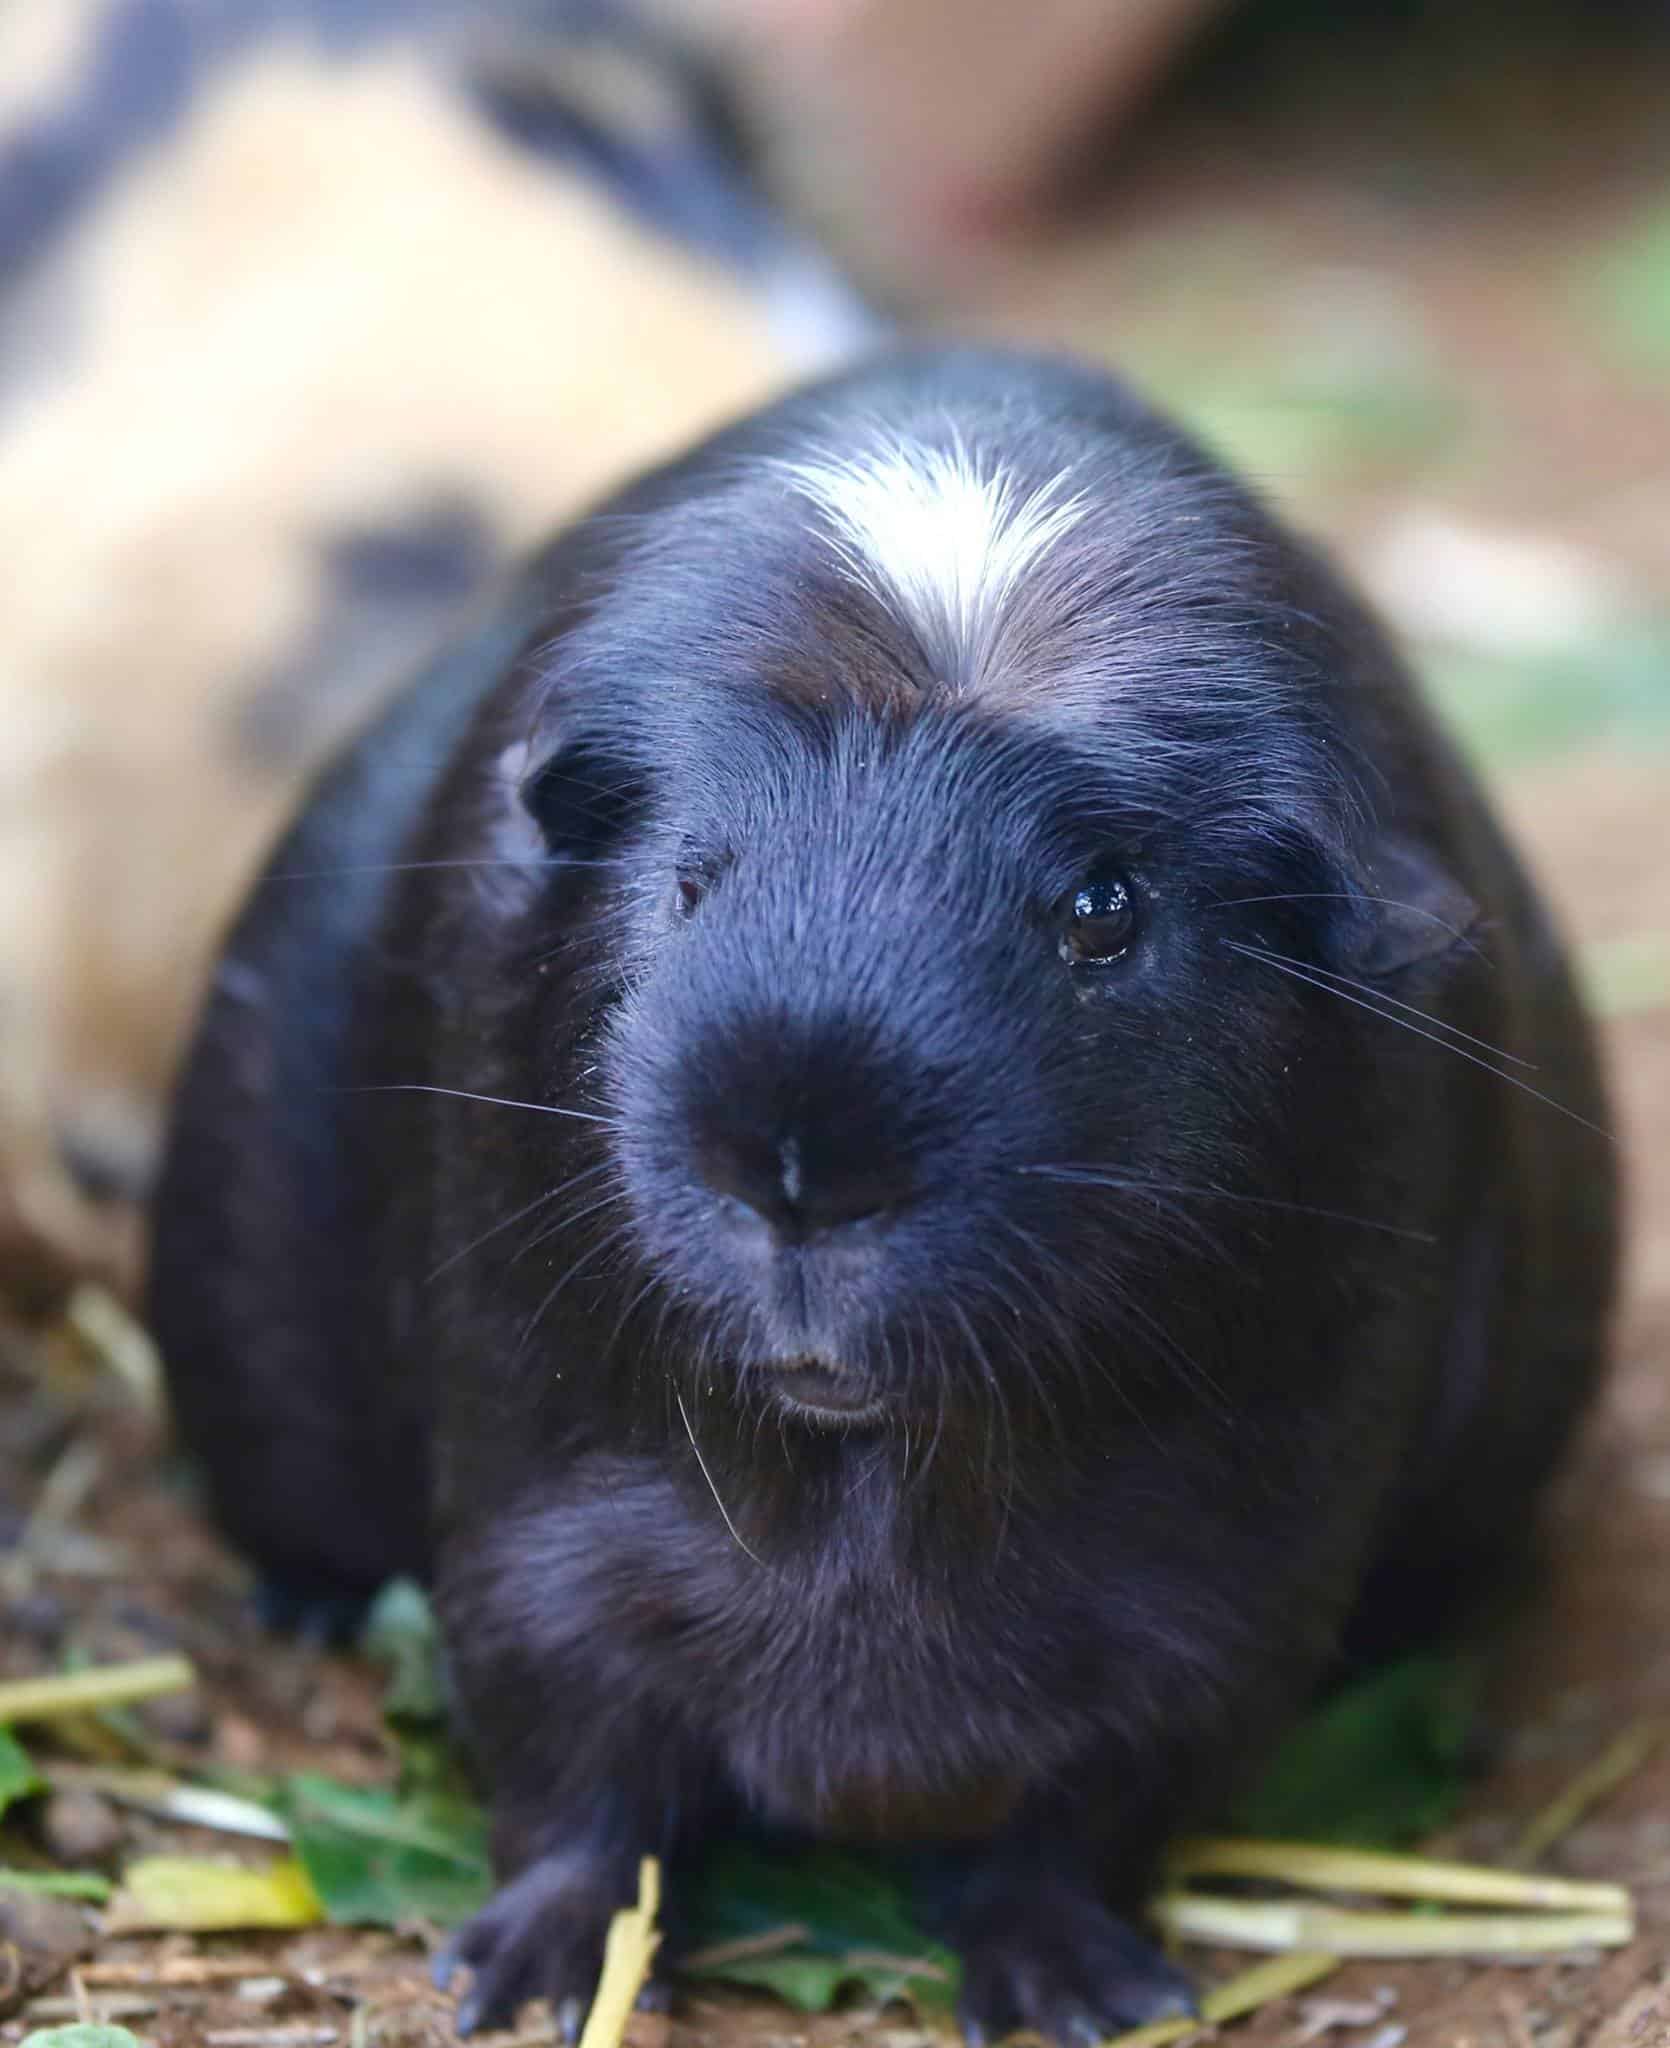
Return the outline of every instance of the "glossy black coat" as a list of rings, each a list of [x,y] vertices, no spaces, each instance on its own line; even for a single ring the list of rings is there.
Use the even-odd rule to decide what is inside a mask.
[[[185,1080],[158,1212],[152,1301],[184,1429],[233,1536],[304,1597],[365,1591],[396,1570],[432,1570],[465,1715],[490,1789],[504,1890],[460,1946],[478,1974],[466,2020],[589,1991],[602,1928],[647,1849],[679,1860],[730,1821],[897,1843],[919,1856],[925,1904],[967,1955],[970,2030],[1102,2031],[1166,2008],[1179,1980],[1126,1926],[1168,1832],[1211,1811],[1341,1654],[1445,1626],[1521,1534],[1599,1366],[1612,1277],[1612,1162],[1591,1046],[1555,935],[1482,800],[1377,630],[1325,566],[1180,436],[1102,375],[1037,358],[969,351],[904,355],[789,402],[640,483],[554,545],[469,642],[356,747],[316,794],[233,933]],[[905,439],[957,433],[1029,489],[1069,470],[1081,517],[1015,599],[1020,654],[954,689],[889,610],[852,583],[779,464],[863,443],[877,420]],[[1088,969],[1061,957],[1062,906],[1097,873],[1127,880],[1138,918],[1123,956]]]

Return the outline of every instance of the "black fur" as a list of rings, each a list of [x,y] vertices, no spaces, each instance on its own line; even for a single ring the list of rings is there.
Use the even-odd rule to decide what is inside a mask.
[[[431,1568],[508,1885],[458,1948],[478,1973],[465,2020],[589,1992],[602,1930],[647,1849],[679,1859],[728,1821],[897,1843],[919,1853],[925,1905],[967,1956],[969,2030],[1097,2034],[1176,2004],[1181,1980],[1128,1929],[1166,1836],[1233,1787],[1349,1641],[1381,1647],[1445,1624],[1518,1535],[1598,1369],[1612,1275],[1612,1166],[1589,1039],[1549,925],[1485,809],[1385,643],[1326,570],[1184,440],[1103,376],[1056,362],[974,351],[907,355],[790,401],[635,487],[556,545],[449,671],[419,686],[320,791],[236,930],[185,1081],[157,1221],[153,1303],[182,1418],[234,1534],[290,1580],[339,1590]],[[847,576],[781,460],[861,444],[877,425],[908,439],[959,436],[1032,488],[1068,468],[1084,516],[1022,589],[1010,654],[952,689],[903,626]],[[1138,917],[1122,957],[1087,967],[1062,958],[1063,904],[1108,871],[1128,877]]]

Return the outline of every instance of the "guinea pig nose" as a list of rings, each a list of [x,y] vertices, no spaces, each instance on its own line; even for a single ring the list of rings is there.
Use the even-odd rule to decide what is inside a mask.
[[[710,1141],[699,1149],[699,1168],[706,1185],[756,1214],[778,1239],[791,1242],[862,1220],[898,1205],[909,1192],[909,1177],[901,1162],[856,1154],[850,1157],[811,1156],[802,1136],[791,1131],[765,1138],[742,1134]]]

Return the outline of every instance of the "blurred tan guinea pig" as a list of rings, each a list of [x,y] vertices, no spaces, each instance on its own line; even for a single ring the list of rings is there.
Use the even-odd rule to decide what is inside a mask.
[[[464,36],[443,9],[298,0],[17,0],[0,12],[0,548],[6,591],[0,710],[0,1251],[44,1243],[78,1267],[127,1278],[164,1095],[216,934],[310,770],[537,537],[608,485],[848,348],[864,320],[731,174],[647,31],[612,14],[569,42],[481,8]]]

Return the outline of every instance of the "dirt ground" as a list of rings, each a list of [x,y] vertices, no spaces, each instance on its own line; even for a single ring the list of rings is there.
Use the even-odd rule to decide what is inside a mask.
[[[1600,589],[1620,622],[1659,618],[1670,567],[1670,378],[1590,342],[1567,284],[1649,196],[1670,196],[1670,145],[1637,127],[1638,155],[1616,148],[1587,181],[1469,183],[1436,196],[1386,192],[1366,165],[1353,179],[1269,169],[1258,150],[1160,153],[1136,166],[1106,210],[1062,243],[997,265],[959,310],[993,329],[1082,344],[1160,383],[1308,520],[1334,537],[1420,644],[1420,605],[1400,598],[1389,542],[1415,528],[1524,545],[1437,557],[1465,585],[1476,563],[1563,562],[1584,602]],[[136,1710],[148,1744],[165,1764],[307,1765],[353,1779],[388,1770],[373,1678],[360,1664],[261,1636],[249,1617],[242,1572],[207,1533],[142,1401],[64,1341],[18,1330],[0,1349],[0,1677],[178,1647],[198,1664],[202,1692]],[[1441,1848],[1484,1861],[1502,1855],[1522,1824],[1625,1729],[1670,1714],[1670,994],[1650,984],[1613,1004],[1606,1027],[1632,1211],[1628,1281],[1607,1399],[1554,1509],[1553,1582],[1516,1643],[1496,1701],[1496,1756]],[[1639,1937],[1630,1949],[1535,1967],[1360,1964],[1236,2027],[1229,2037],[1263,2045],[1321,2039],[1348,2048],[1648,2048],[1670,2041],[1670,1740],[1556,1844],[1548,1869],[1626,1882],[1638,1901]],[[423,1980],[424,1929],[403,1933],[105,1940],[0,2025],[0,2041],[77,2013],[127,2020],[160,2048],[299,2048],[312,2043],[414,2048],[451,2039],[447,2004]],[[1481,746],[1516,827],[1589,959],[1670,933],[1670,750],[1628,704],[1618,723],[1578,671],[1561,743],[1540,746],[1480,720],[1478,666],[1454,629],[1422,645],[1446,703]],[[907,2048],[921,2036],[906,2014],[847,2011],[811,2022],[765,1999],[704,1993],[671,2016],[635,2016],[632,2048],[827,2048],[848,2041]],[[45,1810],[40,1845],[70,1862],[114,1862],[151,1846],[226,1853],[227,1840],[119,1814],[84,1796],[59,1797]],[[1390,430],[1366,433],[1335,404],[1341,361],[1361,378],[1422,385]],[[1321,353],[1307,398],[1265,374],[1303,321]],[[1207,1981],[1240,1965],[1215,1953],[1192,1958]],[[1670,701],[1670,656],[1655,686]]]

